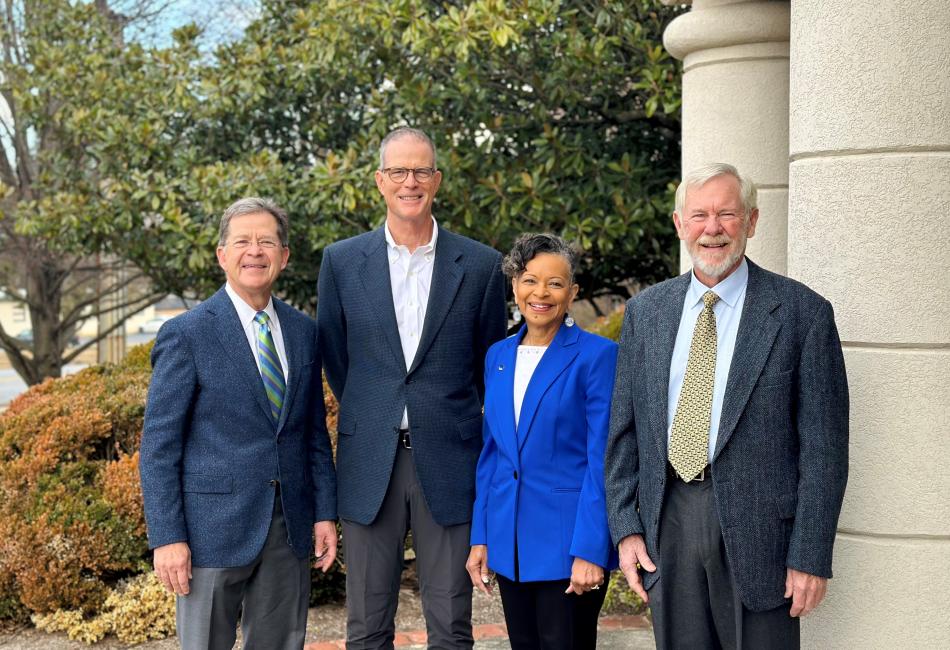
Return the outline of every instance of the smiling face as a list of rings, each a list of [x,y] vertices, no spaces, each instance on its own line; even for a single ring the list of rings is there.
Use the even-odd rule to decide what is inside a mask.
[[[740,265],[745,251],[747,238],[754,236],[759,210],[753,209],[749,215],[745,216],[738,179],[730,175],[720,175],[711,179],[701,186],[687,189],[683,214],[674,213],[673,217],[679,238],[685,242],[692,261],[695,275],[704,285],[712,287],[729,275]]]
[[[230,285],[243,300],[256,309],[263,309],[267,303],[272,285],[289,260],[289,249],[281,245],[278,233],[277,220],[269,213],[261,212],[233,217],[229,223],[226,244],[217,248],[217,257]]]
[[[415,178],[415,174],[410,174],[401,183],[394,182],[382,170],[377,170],[375,174],[376,184],[387,205],[387,220],[406,220],[415,225],[422,225],[430,221],[433,201],[441,182],[441,171],[436,171],[426,182],[420,182]],[[434,158],[432,150],[425,141],[409,136],[404,136],[388,143],[384,151],[385,168],[400,168],[413,169],[425,167],[434,168]]]
[[[528,331],[524,341],[537,346],[548,343],[555,335],[578,292],[578,284],[571,284],[571,276],[569,263],[563,256],[551,253],[540,253],[526,263],[523,273],[512,280],[514,296],[519,309],[524,316]]]

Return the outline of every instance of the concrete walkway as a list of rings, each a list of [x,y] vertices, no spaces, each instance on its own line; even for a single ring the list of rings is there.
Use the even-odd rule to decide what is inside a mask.
[[[597,648],[601,650],[655,650],[652,631],[646,616],[608,616],[600,618]],[[506,650],[510,648],[505,625],[478,625],[474,627],[475,650]],[[401,650],[426,650],[426,632],[420,631],[398,632],[394,641],[395,647]],[[304,650],[340,650],[345,649],[344,639],[306,644]]]

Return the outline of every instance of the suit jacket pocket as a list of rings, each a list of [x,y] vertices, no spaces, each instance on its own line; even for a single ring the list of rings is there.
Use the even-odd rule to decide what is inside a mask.
[[[793,375],[793,370],[784,371],[775,373],[764,374],[760,376],[757,383],[757,387],[761,388],[773,386],[780,386],[785,385],[791,382]]]
[[[230,476],[218,475],[184,474],[182,478],[182,482],[183,492],[194,493],[221,494],[228,494],[232,492],[232,480]]]
[[[794,518],[796,514],[798,495],[794,493],[777,496],[774,500],[774,502],[778,516],[782,519],[787,519]]]
[[[479,414],[468,418],[457,421],[457,428],[461,439],[466,440],[482,436],[482,415]]]
[[[356,425],[356,419],[350,412],[340,412],[338,417],[337,426],[337,433],[341,435],[353,435]]]

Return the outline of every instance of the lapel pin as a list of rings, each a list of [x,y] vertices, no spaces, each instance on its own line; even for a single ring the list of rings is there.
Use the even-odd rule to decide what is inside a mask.
[[[504,370],[504,366],[503,365],[499,365],[498,368],[499,371],[503,371]]]

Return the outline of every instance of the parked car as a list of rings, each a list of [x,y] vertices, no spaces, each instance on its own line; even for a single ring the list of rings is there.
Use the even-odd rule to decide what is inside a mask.
[[[158,332],[163,323],[169,320],[169,317],[165,316],[158,316],[145,321],[139,328],[139,333],[149,333],[153,334]]]
[[[32,345],[33,341],[33,333],[31,328],[27,328],[18,333],[15,338],[27,344]],[[69,338],[68,345],[73,346],[79,345],[79,338],[76,333]]]

